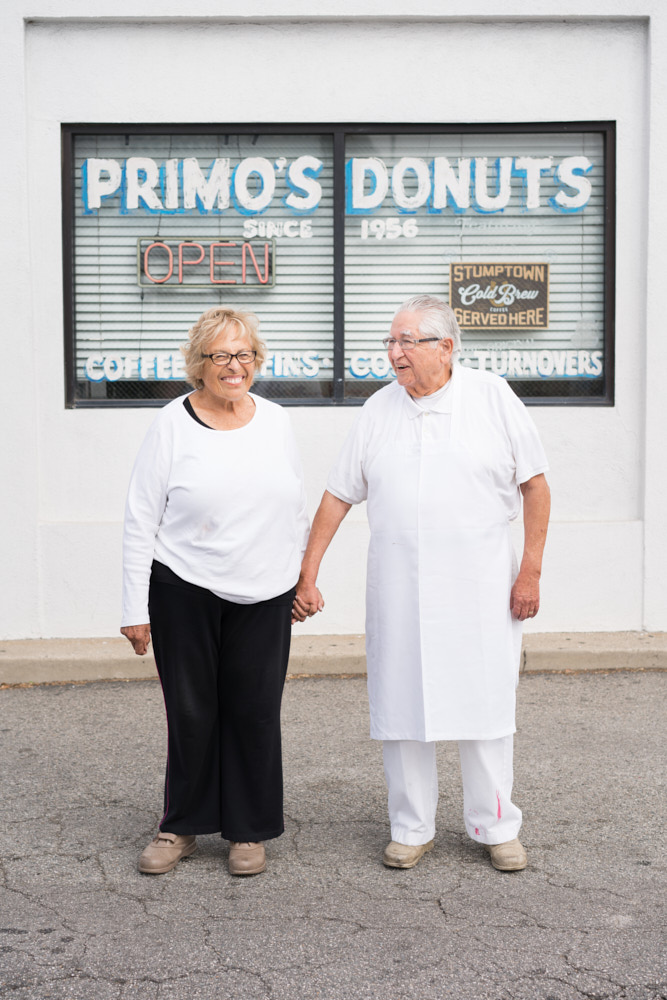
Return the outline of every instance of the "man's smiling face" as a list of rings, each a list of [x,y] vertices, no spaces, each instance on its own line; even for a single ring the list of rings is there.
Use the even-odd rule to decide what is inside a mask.
[[[398,383],[406,389],[410,395],[417,397],[433,393],[447,382],[451,373],[451,359],[453,342],[450,338],[418,344],[412,350],[404,351],[400,346],[400,340],[407,338],[419,341],[425,335],[421,333],[419,328],[424,316],[423,312],[405,312],[398,313],[392,323],[389,336],[398,342],[388,350],[390,362],[396,374]]]

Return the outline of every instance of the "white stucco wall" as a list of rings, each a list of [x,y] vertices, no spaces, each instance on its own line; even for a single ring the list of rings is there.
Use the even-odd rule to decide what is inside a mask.
[[[617,120],[617,239],[616,404],[613,408],[532,407],[552,464],[553,522],[543,575],[543,608],[532,631],[667,629],[667,594],[662,569],[667,559],[667,531],[662,522],[667,489],[662,431],[667,425],[661,286],[667,263],[659,178],[667,130],[655,87],[664,86],[666,16],[655,3],[591,3],[571,15],[553,3],[461,3],[442,4],[370,3],[305,4],[291,2],[187,5],[188,17],[177,17],[183,5],[152,0],[94,5],[56,0],[34,4],[10,0],[0,15],[3,76],[16,99],[2,105],[4,228],[0,243],[2,274],[12,276],[4,293],[3,342],[8,375],[0,404],[4,476],[0,636],[107,636],[117,631],[120,579],[120,523],[127,480],[136,449],[155,411],[64,409],[60,168],[60,122],[215,122],[350,121],[427,122]],[[362,632],[366,522],[363,508],[351,512],[327,556],[320,581],[328,610],[303,628],[320,633]],[[357,410],[295,408],[290,410],[302,452],[311,504],[315,509],[331,462]]]

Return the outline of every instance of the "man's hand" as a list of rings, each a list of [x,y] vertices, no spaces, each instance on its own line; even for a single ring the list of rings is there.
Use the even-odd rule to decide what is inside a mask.
[[[513,617],[521,621],[534,617],[538,612],[540,604],[539,585],[539,575],[521,569],[511,590],[510,607]]]
[[[341,522],[352,505],[325,491],[313,522],[296,589],[296,595],[293,606],[292,623],[301,622],[324,609],[324,601],[316,583],[322,557]]]
[[[150,624],[143,624],[132,626],[122,627],[120,630],[123,635],[127,637],[133,647],[134,651],[137,655],[146,655],[150,642],[151,635]]]
[[[544,474],[539,474],[524,482],[520,487],[523,497],[524,547],[520,569],[511,591],[510,608],[513,617],[521,621],[534,617],[538,612],[540,604],[539,586],[541,574],[543,552],[546,539],[550,509],[550,492]]]

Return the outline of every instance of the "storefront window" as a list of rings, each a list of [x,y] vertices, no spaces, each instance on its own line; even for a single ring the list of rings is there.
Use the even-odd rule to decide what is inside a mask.
[[[249,308],[258,314],[270,353],[255,390],[289,404],[358,403],[393,378],[382,343],[397,304],[419,291],[440,295],[455,308],[463,334],[463,363],[502,374],[528,402],[611,403],[613,395],[613,125],[456,127],[305,126],[219,129],[138,127],[128,133],[117,126],[64,127],[66,343],[69,405],[157,405],[185,391],[179,347],[199,313],[215,304]]]

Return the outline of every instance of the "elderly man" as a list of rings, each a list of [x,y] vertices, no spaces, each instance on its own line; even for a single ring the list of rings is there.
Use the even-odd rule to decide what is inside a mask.
[[[324,607],[316,582],[321,558],[351,505],[366,500],[371,535],[368,559],[366,640],[372,738],[382,740],[392,839],[382,856],[385,866],[411,869],[433,845],[438,797],[435,740],[458,740],[464,790],[464,822],[470,838],[488,848],[493,866],[502,871],[525,869],[527,856],[518,838],[522,811],[511,801],[513,740],[522,622],[538,612],[540,574],[550,506],[546,458],[533,423],[522,403],[502,378],[459,365],[460,333],[453,311],[438,298],[421,294],[400,305],[384,343],[397,379],[367,400],[332,471],[312,528],[297,590],[294,616],[300,620]],[[519,512],[523,493],[525,548],[518,572],[510,538],[510,522]]]

